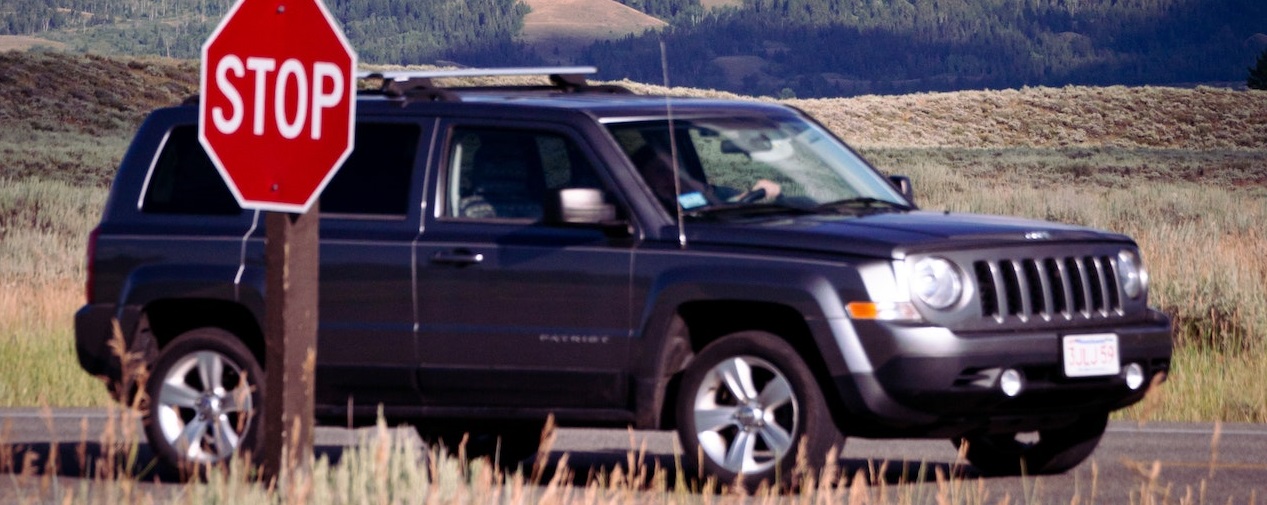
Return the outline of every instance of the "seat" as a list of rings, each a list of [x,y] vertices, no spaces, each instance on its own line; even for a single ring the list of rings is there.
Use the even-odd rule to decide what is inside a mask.
[[[459,215],[466,218],[487,219],[493,218],[510,219],[540,219],[543,214],[543,181],[539,170],[530,165],[527,151],[522,144],[511,139],[501,139],[501,142],[484,142],[474,156],[469,177],[469,193],[461,198],[459,204]]]

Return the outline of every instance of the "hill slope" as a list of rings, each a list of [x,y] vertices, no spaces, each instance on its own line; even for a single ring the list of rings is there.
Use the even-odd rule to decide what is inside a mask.
[[[1112,148],[1164,150],[1236,150],[1253,152],[1257,160],[1247,168],[1267,175],[1267,92],[1149,87],[1067,87],[993,91],[978,91],[786,101],[807,111],[851,143],[863,149],[921,148]],[[146,113],[156,107],[174,104],[197,90],[197,63],[185,60],[120,58],[41,52],[0,52],[0,57],[0,133],[0,179],[38,176],[106,185],[128,139]],[[670,92],[678,96],[744,98],[727,92],[676,87]],[[661,94],[664,87],[622,81],[639,93]]]

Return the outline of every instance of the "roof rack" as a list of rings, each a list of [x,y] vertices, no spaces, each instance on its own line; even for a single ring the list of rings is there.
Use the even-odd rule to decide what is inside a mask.
[[[399,71],[365,72],[358,73],[358,78],[379,78],[388,79],[399,82],[413,78],[441,78],[474,77],[516,76],[539,75],[588,75],[597,73],[597,68],[592,66],[574,66],[570,67],[523,67],[501,68],[470,68],[439,70],[405,70]]]
[[[435,101],[457,101],[461,98],[450,88],[435,85],[431,79],[442,78],[519,76],[541,75],[548,76],[551,86],[484,86],[462,87],[455,89],[480,90],[550,90],[568,92],[594,92],[618,94],[632,94],[627,88],[614,85],[590,85],[584,76],[597,73],[597,68],[590,66],[572,66],[566,67],[473,68],[441,70],[418,70],[363,72],[357,74],[358,79],[382,79],[382,85],[378,91],[386,96]]]

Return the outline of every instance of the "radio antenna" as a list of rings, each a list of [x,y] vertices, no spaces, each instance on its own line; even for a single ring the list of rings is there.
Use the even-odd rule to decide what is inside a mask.
[[[667,61],[667,51],[665,42],[662,37],[659,42],[663,80],[665,91],[664,97],[668,128],[668,132],[672,171],[675,195],[674,200],[677,211],[676,215],[679,243],[681,248],[685,249],[687,245],[684,223],[684,210],[682,206],[680,197],[682,189],[681,184],[678,150],[670,90],[669,72]]]

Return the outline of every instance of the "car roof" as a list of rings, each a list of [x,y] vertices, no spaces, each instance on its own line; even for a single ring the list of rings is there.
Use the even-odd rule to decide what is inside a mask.
[[[753,100],[669,97],[649,95],[524,90],[473,90],[452,89],[452,97],[443,101],[411,101],[406,98],[362,95],[357,106],[366,110],[390,108],[420,109],[437,112],[455,112],[465,109],[495,109],[523,111],[527,109],[581,112],[601,120],[608,119],[616,120],[640,118],[654,119],[667,117],[669,109],[677,116],[756,115],[766,116],[795,114],[787,106]]]

